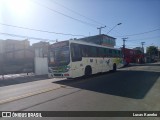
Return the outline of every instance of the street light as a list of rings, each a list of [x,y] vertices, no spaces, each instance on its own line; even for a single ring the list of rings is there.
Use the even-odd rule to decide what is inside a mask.
[[[120,23],[116,24],[111,30],[110,28],[110,32],[109,30],[107,34],[112,31],[115,27],[122,24],[123,23]]]

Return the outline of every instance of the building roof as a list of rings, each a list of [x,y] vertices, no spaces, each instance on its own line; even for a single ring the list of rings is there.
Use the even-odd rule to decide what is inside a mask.
[[[101,35],[88,36],[90,37],[78,38],[81,39],[85,39],[96,38],[100,38],[107,37],[112,39],[116,39],[116,38],[103,34],[99,34]]]

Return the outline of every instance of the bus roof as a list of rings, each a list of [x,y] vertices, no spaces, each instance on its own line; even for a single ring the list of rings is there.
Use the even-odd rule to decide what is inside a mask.
[[[101,45],[96,44],[83,41],[77,40],[66,40],[69,41],[71,43],[76,43],[86,45],[94,46],[99,47],[112,49],[121,50],[120,48],[115,48]]]
[[[81,41],[77,39],[73,40],[72,38],[71,40],[61,41],[54,43],[49,46],[52,46],[58,44],[69,42],[70,43],[75,43],[79,44],[92,46],[106,48],[118,50],[122,50],[119,48],[115,48],[102,45],[100,45],[93,43],[82,41]]]

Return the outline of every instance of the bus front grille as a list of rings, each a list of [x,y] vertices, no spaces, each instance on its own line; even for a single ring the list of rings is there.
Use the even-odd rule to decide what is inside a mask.
[[[64,76],[61,74],[54,74],[54,76]]]

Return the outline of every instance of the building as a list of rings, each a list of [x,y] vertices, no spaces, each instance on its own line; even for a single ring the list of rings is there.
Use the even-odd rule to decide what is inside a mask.
[[[158,49],[158,58],[160,61],[160,49]]]
[[[5,50],[4,47],[4,40],[0,40],[0,54],[5,52],[3,51]]]
[[[28,48],[30,46],[30,42],[27,40],[14,40],[8,39],[4,41],[5,49],[6,52],[9,51],[23,49]]]
[[[50,42],[44,42],[40,41],[42,42],[35,43],[32,45],[33,49],[34,47],[35,57],[43,57],[41,58],[45,57],[48,57],[48,49],[50,44],[48,43]]]
[[[143,54],[144,50],[142,47],[136,47],[132,49],[137,50],[138,50],[142,52]]]
[[[13,40],[9,39],[5,40],[0,40],[0,65],[4,67],[1,67],[0,69],[4,69],[0,71],[3,71],[3,75],[4,74],[14,73],[23,72],[23,70],[28,68],[30,69],[33,65],[34,52],[33,51],[30,45],[30,42],[27,40]]]
[[[34,71],[36,75],[44,75],[48,74],[48,58],[49,52],[48,48],[49,50],[49,44],[50,46],[49,42],[44,42],[40,41],[42,42],[35,43],[31,46],[34,48],[35,55],[34,62]]]
[[[106,46],[110,47],[114,47],[116,44],[116,38],[103,34],[99,34],[101,35],[97,35],[83,38],[77,39],[75,40],[79,40],[88,42],[97,44]]]
[[[30,46],[30,42],[27,40],[14,40],[9,39],[5,40],[0,40],[0,53],[4,55],[3,57],[5,57],[4,59],[7,61],[16,61],[18,62],[20,60],[25,60],[33,58],[33,52]]]

